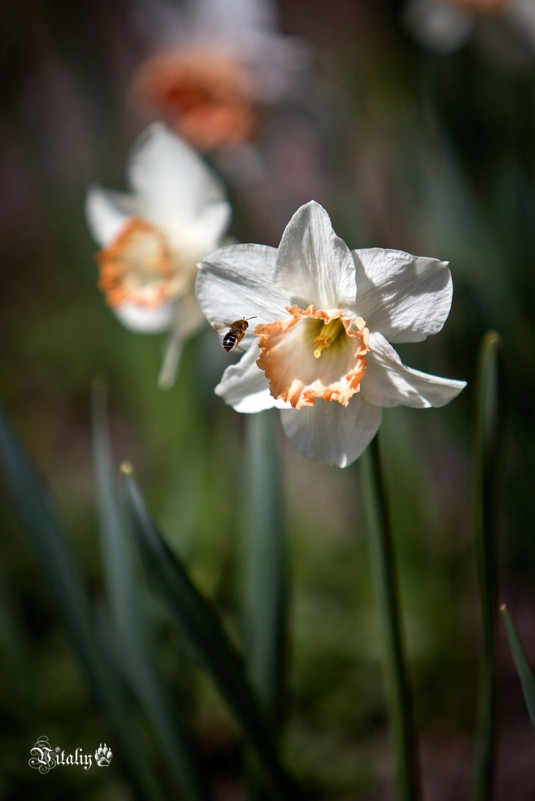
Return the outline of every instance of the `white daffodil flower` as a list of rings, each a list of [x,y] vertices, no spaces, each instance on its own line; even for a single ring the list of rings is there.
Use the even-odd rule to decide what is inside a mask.
[[[214,325],[221,321],[256,316],[258,325],[247,330],[241,344],[247,350],[239,362],[228,367],[215,391],[239,412],[256,412],[272,407],[280,408],[284,430],[297,449],[310,459],[341,467],[349,466],[365,449],[379,429],[383,407],[402,405],[417,408],[441,406],[453,399],[465,386],[465,382],[433,376],[405,366],[390,343],[417,342],[441,330],[448,315],[452,298],[452,282],[447,263],[434,259],[416,257],[400,251],[373,248],[351,251],[333,230],[327,212],[314,201],[300,207],[287,225],[278,249],[249,243],[221,248],[202,260],[196,286],[197,298],[208,320]]]
[[[97,255],[100,274],[99,285],[113,311],[127,328],[144,333],[171,332],[159,379],[161,386],[170,386],[173,382],[184,341],[203,325],[204,318],[195,298],[194,289],[197,262],[221,243],[230,221],[231,209],[220,182],[193,150],[175,134],[157,122],[145,130],[134,147],[128,164],[128,177],[132,193],[111,192],[100,187],[89,188],[86,200],[86,212],[89,228],[101,249]]]

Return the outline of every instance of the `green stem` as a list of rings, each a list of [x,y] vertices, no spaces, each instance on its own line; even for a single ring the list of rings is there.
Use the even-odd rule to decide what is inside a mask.
[[[264,704],[266,713],[275,730],[280,724],[286,635],[287,565],[286,540],[283,522],[282,497],[276,439],[276,419],[268,412],[247,417],[246,458],[248,473],[246,480],[247,496],[245,507],[245,614],[247,631],[249,672]]]
[[[494,775],[497,670],[496,665],[498,602],[497,548],[497,524],[499,516],[499,505],[498,480],[502,463],[504,439],[505,397],[500,338],[495,332],[488,332],[483,340],[479,357],[476,400],[476,483],[475,487],[476,505],[476,526],[475,541],[484,637],[484,642],[479,681],[479,709],[477,731],[477,766],[472,801],[484,801],[490,797]]]
[[[244,543],[244,616],[248,673],[262,703],[266,717],[276,735],[281,724],[285,657],[286,651],[287,587],[287,560],[283,505],[277,444],[277,418],[271,411],[246,417],[246,439],[245,456],[243,537]],[[252,765],[250,797],[256,799],[267,798],[266,789]]]
[[[383,633],[385,645],[385,659],[384,670],[391,728],[396,753],[399,793],[401,801],[416,801],[420,795],[416,740],[411,700],[405,664],[398,589],[386,490],[383,479],[378,441],[377,436],[369,447],[366,459],[366,488],[365,497],[370,525],[370,551],[377,590],[379,606],[383,623]]]

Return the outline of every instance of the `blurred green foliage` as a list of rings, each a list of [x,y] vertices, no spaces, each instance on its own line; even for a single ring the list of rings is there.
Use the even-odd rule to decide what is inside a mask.
[[[122,189],[128,147],[142,124],[127,104],[128,80],[143,48],[127,2],[80,4],[31,1],[5,4],[1,71],[3,151],[0,155],[2,243],[0,394],[11,417],[56,498],[92,600],[101,604],[103,582],[96,523],[90,420],[90,384],[96,374],[110,383],[111,427],[115,458],[132,460],[158,524],[187,563],[198,586],[214,600],[237,641],[241,636],[242,614],[236,588],[242,564],[239,540],[243,420],[211,393],[225,363],[216,337],[206,330],[187,346],[176,387],[164,394],[155,386],[164,337],[144,337],[125,331],[105,306],[96,286],[95,248],[83,221],[84,192],[91,181]],[[454,304],[444,331],[435,340],[399,349],[407,364],[433,373],[472,380],[477,349],[484,331],[494,327],[502,336],[509,389],[510,431],[501,531],[502,592],[520,625],[529,654],[529,625],[534,613],[535,541],[532,534],[535,439],[532,398],[535,392],[534,305],[535,120],[534,69],[516,70],[487,58],[471,46],[445,57],[424,50],[402,29],[397,9],[386,3],[312,3],[283,0],[280,14],[287,30],[310,39],[317,53],[319,111],[300,111],[319,142],[320,196],[338,233],[353,247],[386,246],[449,259],[454,280]],[[359,465],[340,472],[304,462],[281,437],[292,579],[288,716],[283,745],[288,763],[313,798],[374,798],[392,775],[378,667],[382,650],[359,499]],[[389,488],[417,720],[423,732],[425,783],[436,801],[469,786],[472,771],[463,754],[472,749],[478,653],[482,642],[473,553],[473,400],[470,386],[449,408],[428,411],[386,410],[381,432]],[[0,561],[0,798],[112,800],[130,797],[116,763],[106,771],[57,770],[42,777],[27,766],[30,748],[41,733],[65,748],[90,750],[111,736],[91,703],[31,549],[2,490],[2,557]],[[222,797],[234,798],[240,762],[235,725],[221,701],[202,676],[186,710]],[[507,653],[502,657],[500,762],[496,798],[528,799],[535,775],[523,755],[533,744]],[[158,661],[179,702],[182,665],[191,669],[190,654],[159,616]],[[233,234],[243,241],[272,241],[232,188],[236,206]],[[158,765],[158,747],[147,731],[146,750]],[[310,146],[298,125],[294,154]],[[306,177],[295,167],[296,198]],[[281,165],[272,175],[275,189],[282,184]]]

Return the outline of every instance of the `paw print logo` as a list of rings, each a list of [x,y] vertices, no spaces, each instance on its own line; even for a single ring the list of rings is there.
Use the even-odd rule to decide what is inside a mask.
[[[95,752],[95,760],[98,766],[101,767],[109,766],[113,757],[112,751],[108,747],[105,743],[99,745]]]

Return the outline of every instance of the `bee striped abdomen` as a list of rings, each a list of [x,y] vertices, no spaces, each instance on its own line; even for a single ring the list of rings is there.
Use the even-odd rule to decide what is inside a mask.
[[[235,331],[229,330],[225,335],[222,342],[224,350],[228,352],[236,346],[238,342],[238,337]]]
[[[247,319],[253,319],[254,317],[236,320],[229,324],[229,329],[223,338],[222,344],[225,351],[228,352],[234,348],[238,348],[240,343],[243,338],[248,327]]]

